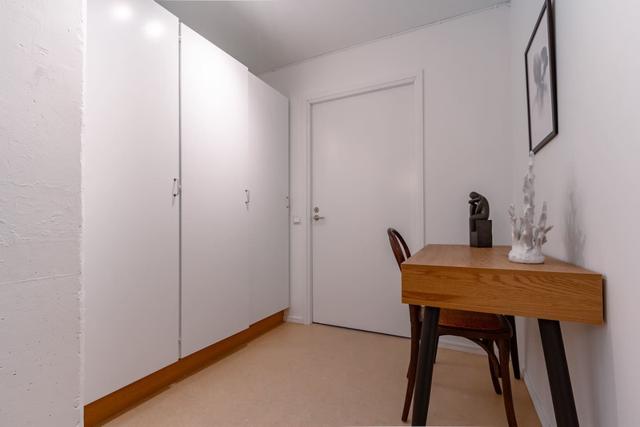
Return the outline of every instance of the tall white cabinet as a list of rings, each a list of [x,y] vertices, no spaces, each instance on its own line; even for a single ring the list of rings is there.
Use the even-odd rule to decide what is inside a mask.
[[[181,113],[182,229],[182,296],[181,353],[183,357],[244,329],[249,326],[248,221],[248,178],[247,173],[248,111],[248,72],[246,67],[186,26],[181,24]]]
[[[289,125],[289,100],[255,76],[250,73],[249,78],[249,151],[248,155],[250,196],[249,211],[249,249],[250,317],[252,324],[289,306]]]
[[[92,402],[197,351],[224,339],[289,306],[288,157],[288,100],[247,71],[246,67],[186,26],[152,0],[129,0],[125,2],[88,1],[84,147],[83,152],[83,278],[85,293],[85,367],[84,404]]]
[[[178,19],[156,3],[146,0],[131,0],[115,9],[113,2],[89,0],[88,8],[84,132],[82,154],[82,196],[83,200],[82,273],[85,295],[84,335],[85,385],[85,403],[90,402],[176,361],[179,356],[179,200],[173,196],[175,178],[179,177]]]

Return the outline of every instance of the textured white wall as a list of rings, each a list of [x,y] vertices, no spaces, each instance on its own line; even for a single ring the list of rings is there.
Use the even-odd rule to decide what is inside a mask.
[[[509,236],[507,211],[512,189],[510,127],[508,7],[501,6],[393,37],[338,52],[262,75],[264,80],[291,99],[291,215],[303,217],[303,225],[293,225],[291,231],[291,299],[290,320],[304,321],[306,315],[307,237],[304,223],[311,218],[307,201],[306,100],[310,97],[394,79],[424,69],[425,129],[425,240],[431,243],[468,243],[468,193],[474,189],[486,195],[492,203],[495,243],[507,243]]]
[[[540,206],[543,199],[549,202],[549,220],[554,226],[544,252],[605,274],[606,323],[602,328],[568,323],[562,324],[568,360],[579,417],[582,426],[636,426],[640,418],[638,361],[640,357],[638,336],[640,285],[636,268],[640,255],[637,245],[640,241],[638,183],[640,179],[640,121],[638,116],[640,87],[640,57],[637,50],[640,45],[640,3],[634,0],[605,1],[589,0],[556,0],[556,26],[559,133],[536,157],[536,195]],[[511,0],[511,31],[512,109],[514,164],[514,200],[522,203],[521,182],[526,170],[528,136],[524,71],[524,51],[543,1]],[[555,425],[546,371],[536,321],[526,320],[522,352],[526,378],[544,424]]]
[[[34,425],[71,426],[81,424],[80,387],[81,358],[80,285],[80,237],[81,215],[80,192],[80,152],[83,45],[83,0],[0,0],[0,403],[0,426]]]

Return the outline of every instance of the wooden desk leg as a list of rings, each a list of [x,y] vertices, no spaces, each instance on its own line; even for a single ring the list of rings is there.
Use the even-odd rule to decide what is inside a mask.
[[[539,327],[551,391],[556,421],[558,427],[577,427],[579,424],[572,389],[559,321],[539,319]]]
[[[434,362],[437,350],[438,324],[440,309],[436,308],[426,307],[422,327],[418,359],[416,378],[416,386],[414,395],[412,421],[412,425],[417,426],[424,426],[426,424],[430,395]]]

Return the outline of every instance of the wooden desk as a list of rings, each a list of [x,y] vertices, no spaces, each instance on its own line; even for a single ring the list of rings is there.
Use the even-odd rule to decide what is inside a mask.
[[[433,367],[436,353],[437,329],[440,309],[445,308],[538,318],[540,331],[557,423],[559,427],[579,425],[570,380],[559,321],[571,321],[596,325],[603,323],[603,280],[601,275],[547,256],[544,264],[535,265],[510,263],[507,257],[510,247],[474,248],[462,245],[428,245],[402,264],[402,303],[426,306],[420,345],[417,376],[412,421],[413,425],[426,425]]]

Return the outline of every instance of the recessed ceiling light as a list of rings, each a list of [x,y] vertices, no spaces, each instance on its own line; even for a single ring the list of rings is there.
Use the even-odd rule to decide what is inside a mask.
[[[149,38],[154,39],[160,37],[164,33],[165,27],[161,22],[154,20],[155,21],[150,21],[144,26],[143,30],[145,35]]]
[[[133,10],[131,6],[127,3],[123,2],[119,2],[114,4],[111,10],[111,15],[112,13],[113,18],[119,21],[126,21],[130,19],[133,15]]]

